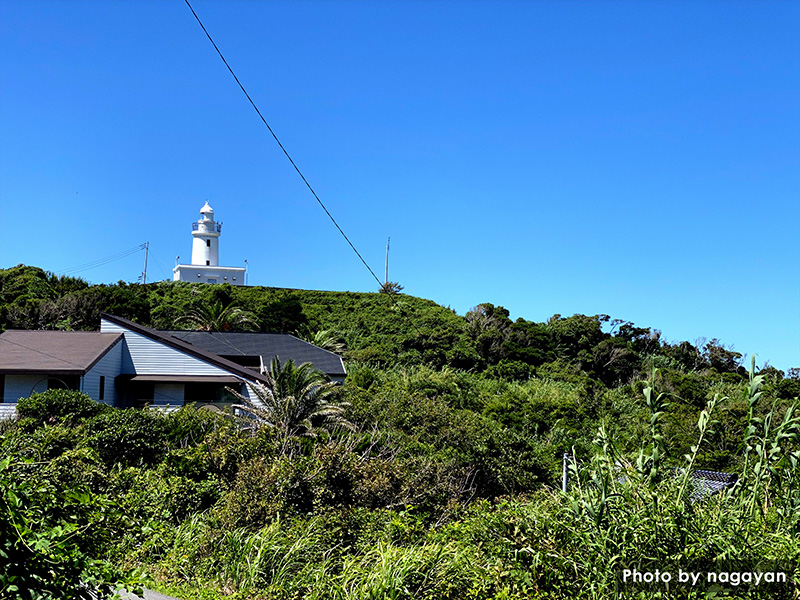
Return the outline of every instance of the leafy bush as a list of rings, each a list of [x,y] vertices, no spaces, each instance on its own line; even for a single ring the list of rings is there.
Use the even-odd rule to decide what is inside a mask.
[[[137,587],[108,562],[96,558],[100,541],[109,541],[108,523],[115,517],[113,508],[101,498],[75,487],[58,487],[38,476],[31,462],[20,461],[15,463],[8,457],[0,462],[0,597],[7,599],[44,599],[60,600],[64,598],[87,599],[110,598],[117,586],[126,585],[130,590]]]
[[[78,391],[55,389],[51,389],[41,393],[34,393],[28,398],[19,399],[17,410],[20,418],[29,418],[40,424],[51,423],[60,420],[74,421],[88,419],[102,413],[106,413],[112,410],[109,406],[94,401],[87,395]]]
[[[168,426],[166,417],[154,411],[131,409],[114,409],[97,416],[87,423],[87,443],[96,450],[103,461],[109,465],[119,464],[128,465],[153,465],[162,459],[168,448]]]
[[[52,461],[64,453],[74,450],[82,445],[84,438],[81,431],[66,424],[57,424],[44,427],[26,428],[26,420],[20,420],[18,428],[8,433],[4,438],[2,448],[2,454],[19,456],[32,459],[38,462]]]
[[[486,377],[494,379],[501,379],[511,381],[524,381],[530,379],[535,371],[531,366],[524,362],[512,360],[502,359],[498,364],[490,366],[484,373]]]
[[[230,421],[225,416],[204,408],[198,408],[193,403],[182,407],[166,416],[166,431],[171,447],[178,448],[192,447],[202,443],[208,434],[229,427]]]
[[[125,477],[126,495],[120,499],[120,505],[143,521],[155,520],[177,525],[192,515],[206,511],[214,505],[221,496],[221,488],[217,479],[213,476],[199,481],[180,476],[170,474],[167,469],[160,468],[151,470],[137,470],[127,473]]]
[[[231,526],[238,527],[261,527],[280,516],[291,516],[310,512],[313,507],[313,495],[308,481],[305,476],[302,461],[282,457],[275,460],[256,458],[246,462],[240,468],[233,486],[224,499],[223,520]]]

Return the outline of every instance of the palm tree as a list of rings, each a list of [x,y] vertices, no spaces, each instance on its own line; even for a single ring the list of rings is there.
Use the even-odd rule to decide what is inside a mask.
[[[354,425],[344,417],[346,403],[336,403],[332,401],[338,384],[330,381],[326,375],[307,362],[297,367],[291,359],[281,366],[280,359],[276,357],[271,361],[269,369],[263,373],[267,382],[247,383],[255,398],[254,400],[228,388],[242,403],[233,406],[253,419],[258,427],[266,426],[276,429],[282,437],[303,436],[315,436],[318,429],[326,430],[330,427],[339,427],[354,431]]]
[[[298,330],[294,333],[297,337],[318,347],[336,354],[342,354],[346,349],[346,344],[341,340],[341,335],[334,331],[326,329],[320,330],[313,333],[307,328],[304,331]]]
[[[183,316],[175,320],[175,326],[187,325],[201,331],[259,331],[259,326],[254,314],[230,304],[226,306],[219,300],[211,304],[207,304],[196,307],[189,311]]]

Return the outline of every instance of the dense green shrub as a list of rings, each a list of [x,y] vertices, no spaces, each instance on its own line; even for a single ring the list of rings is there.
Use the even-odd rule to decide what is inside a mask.
[[[126,465],[153,465],[162,459],[168,449],[168,429],[167,418],[156,411],[133,409],[115,409],[99,415],[87,422],[86,429],[89,445],[96,450],[103,461],[109,465],[119,464]]]
[[[34,464],[24,461],[15,462],[9,456],[0,462],[0,598],[25,600],[34,598],[46,600],[110,598],[117,586],[127,585],[128,589],[135,589],[123,574],[108,562],[99,559],[98,554],[110,540],[109,524],[119,516],[108,502],[80,488],[71,486],[56,486],[38,474]]]
[[[218,430],[228,428],[232,421],[226,416],[204,408],[197,408],[195,404],[190,404],[168,414],[166,420],[166,432],[171,447],[176,448],[192,447],[202,443],[207,435]]]
[[[777,387],[776,394],[778,398],[791,400],[800,397],[800,379],[784,379],[777,383]]]
[[[241,465],[231,490],[226,494],[222,515],[225,522],[232,527],[261,527],[281,516],[290,516],[309,513],[313,507],[313,495],[309,481],[304,471],[304,461],[285,457],[269,460],[260,457],[249,460]]]
[[[349,385],[355,386],[364,390],[368,390],[376,382],[376,376],[373,369],[366,365],[355,364],[357,365],[350,364],[348,370],[346,383]]]
[[[87,395],[78,391],[55,389],[51,389],[41,393],[34,393],[28,398],[21,398],[16,406],[20,418],[28,418],[40,424],[51,423],[61,420],[73,421],[91,418],[99,414],[108,412],[112,410],[109,406],[94,401]]]
[[[529,379],[535,372],[534,368],[525,362],[514,360],[502,359],[498,364],[490,366],[484,373],[487,378],[496,379],[500,379],[510,381],[524,381]]]
[[[53,425],[27,428],[26,420],[20,420],[18,428],[3,436],[2,453],[6,455],[13,455],[32,459],[38,462],[46,462],[54,459],[81,446],[84,440],[83,434],[80,428],[72,427],[67,424],[58,423]]]
[[[163,468],[149,470],[142,470],[129,473],[129,478],[126,483],[127,493],[120,501],[121,505],[144,521],[155,520],[177,525],[193,514],[201,513],[209,509],[218,501],[222,494],[221,486],[216,478],[212,476],[207,479],[197,480],[171,474]]]

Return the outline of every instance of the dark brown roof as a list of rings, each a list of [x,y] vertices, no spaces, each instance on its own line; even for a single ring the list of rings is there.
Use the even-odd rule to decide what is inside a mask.
[[[159,331],[155,329],[137,324],[127,319],[104,313],[101,318],[173,348],[194,356],[248,380],[266,383],[267,379],[262,375],[254,370],[248,369],[210,352],[203,350],[172,336]]]
[[[27,330],[10,330],[0,334],[0,373],[11,374],[42,373],[55,373],[67,375],[83,375],[116,344],[122,339],[122,335],[117,333],[80,332]]]

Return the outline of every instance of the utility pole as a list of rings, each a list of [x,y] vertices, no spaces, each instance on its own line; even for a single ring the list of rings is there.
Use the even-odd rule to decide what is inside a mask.
[[[149,250],[149,241],[147,241],[144,246],[145,252],[144,267],[142,277],[142,285],[146,284],[147,266]]]
[[[247,259],[244,260],[245,266],[245,281],[244,283],[246,287],[248,284],[248,273],[249,267]]]
[[[387,238],[386,254],[385,265],[385,277],[384,284],[385,286],[388,282],[388,270],[389,254],[390,238],[391,237]]]

